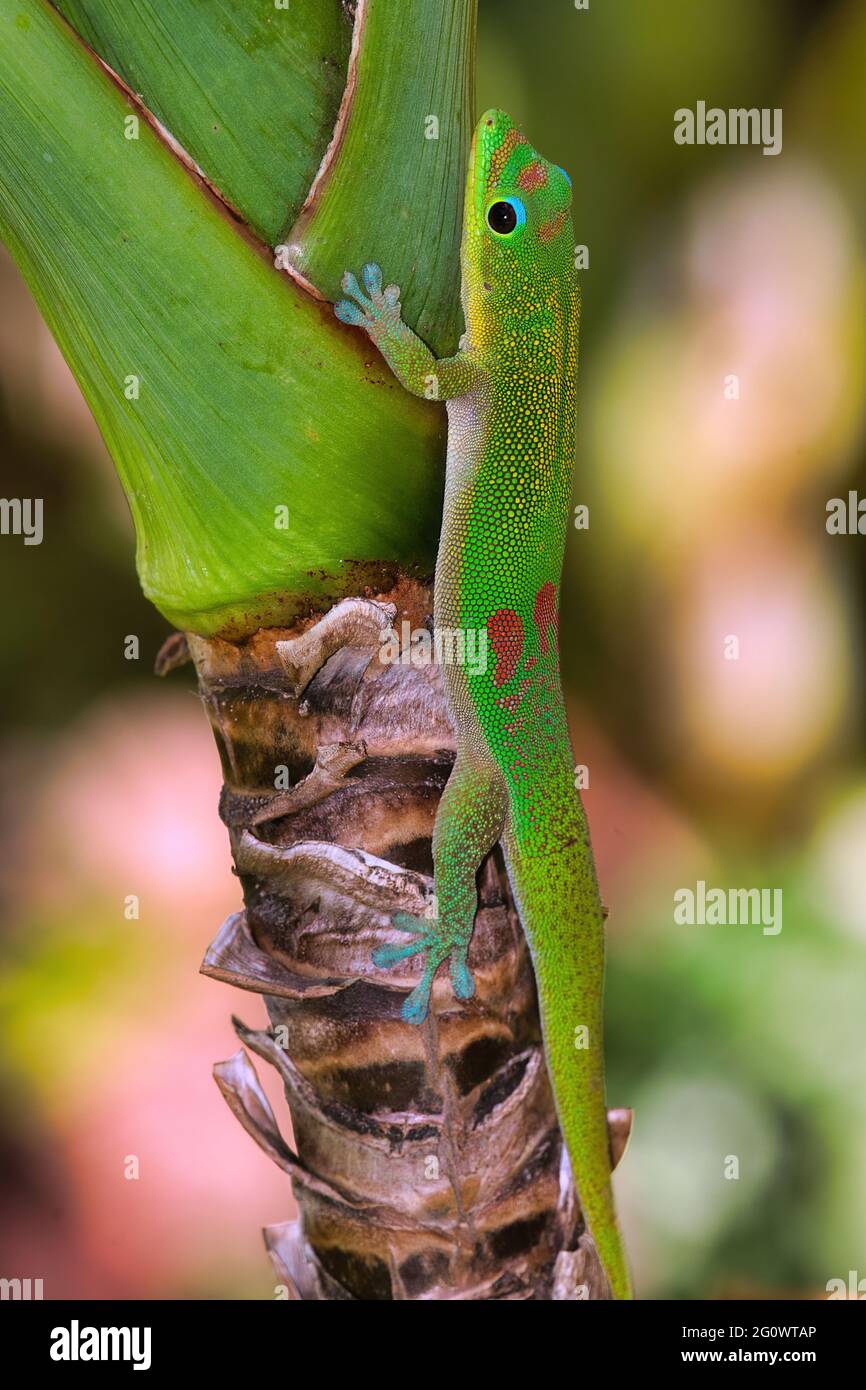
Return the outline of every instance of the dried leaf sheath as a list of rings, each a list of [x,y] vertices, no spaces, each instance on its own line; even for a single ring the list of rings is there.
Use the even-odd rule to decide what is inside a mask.
[[[297,701],[276,644],[299,633],[265,630],[242,644],[190,638],[205,704],[220,748],[225,780],[222,801],[247,910],[230,918],[205,956],[204,973],[265,995],[272,1031],[258,1034],[237,1023],[242,1043],[281,1072],[292,1117],[294,1153],[281,1137],[245,1053],[218,1067],[220,1086],[247,1129],[293,1179],[302,1222],[265,1233],[278,1275],[293,1297],[336,1299],[561,1299],[607,1296],[591,1246],[579,1245],[580,1219],[567,1171],[541,1049],[531,966],[498,855],[490,856],[480,875],[480,906],[471,955],[478,993],[468,1004],[455,1001],[446,975],[438,982],[429,1026],[418,1030],[399,1018],[404,992],[414,984],[413,963],[384,975],[370,964],[373,947],[394,937],[391,912],[422,909],[432,891],[430,837],[436,808],[454,753],[436,666],[381,665],[362,625],[327,661]],[[408,583],[384,598],[415,628],[430,614],[430,592]],[[614,1148],[622,1148],[628,1125],[627,1111],[612,1115]],[[275,768],[288,767],[293,791],[274,792]]]

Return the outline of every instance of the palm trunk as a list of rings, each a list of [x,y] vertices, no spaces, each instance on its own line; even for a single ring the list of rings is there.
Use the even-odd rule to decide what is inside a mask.
[[[407,579],[376,600],[346,600],[328,618],[290,630],[264,629],[242,643],[188,638],[224,768],[222,806],[246,907],[229,918],[205,955],[204,973],[264,996],[271,1029],[257,1033],[234,1021],[243,1044],[280,1071],[292,1119],[295,1151],[284,1142],[245,1049],[214,1069],[219,1086],[243,1125],[292,1179],[301,1217],[264,1233],[285,1297],[308,1299],[526,1299],[607,1297],[606,1285],[582,1224],[560,1138],[543,1056],[531,966],[498,851],[489,857],[479,876],[480,908],[470,957],[478,989],[472,1002],[454,1000],[446,973],[437,985],[428,1023],[420,1029],[402,1022],[400,1010],[416,961],[386,974],[370,964],[373,947],[393,938],[392,912],[422,912],[432,893],[431,834],[436,807],[454,756],[437,666],[379,662],[377,634],[392,621],[417,631],[429,623],[430,591]],[[620,1153],[627,1135],[629,1112],[614,1112],[611,1142]]]

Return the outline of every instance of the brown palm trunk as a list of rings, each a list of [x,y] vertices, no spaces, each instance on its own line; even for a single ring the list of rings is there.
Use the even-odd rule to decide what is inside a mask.
[[[454,1000],[446,973],[437,983],[430,1018],[422,1029],[403,1023],[399,1011],[418,961],[384,973],[370,963],[375,945],[400,938],[389,921],[396,910],[422,912],[432,893],[431,834],[436,807],[454,756],[437,666],[379,662],[378,633],[391,622],[423,630],[431,610],[429,588],[406,579],[377,599],[347,600],[327,617],[292,630],[263,630],[240,644],[189,637],[202,695],[220,751],[225,779],[221,806],[243,890],[245,909],[229,918],[206,954],[203,972],[264,996],[271,1027],[257,1033],[234,1021],[244,1048],[214,1070],[224,1096],[249,1133],[292,1178],[301,1219],[265,1230],[265,1238],[286,1297],[308,1299],[527,1299],[607,1297],[607,1289],[574,1196],[544,1064],[531,966],[498,851],[479,874],[480,907],[470,956],[478,992],[469,1003]],[[285,1085],[296,1148],[284,1142],[247,1052],[275,1065]],[[629,1112],[613,1112],[612,1141],[618,1157],[627,1136]]]

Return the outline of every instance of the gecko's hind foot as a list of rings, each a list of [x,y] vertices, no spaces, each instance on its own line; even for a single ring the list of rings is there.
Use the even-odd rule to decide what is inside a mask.
[[[342,278],[341,286],[348,298],[339,300],[334,307],[335,315],[344,323],[365,328],[371,336],[385,329],[394,329],[401,321],[400,289],[397,285],[382,286],[382,273],[380,267],[372,262],[362,268],[363,291],[352,271],[346,271]]]
[[[405,1000],[401,1012],[405,1021],[415,1024],[421,1024],[427,1016],[434,977],[440,965],[450,957],[450,976],[455,998],[468,999],[474,994],[475,984],[467,960],[468,940],[456,940],[443,934],[437,925],[431,925],[427,920],[404,913],[395,913],[392,919],[394,925],[414,938],[408,944],[385,946],[375,949],[372,958],[375,965],[385,967],[412,956],[421,954],[425,955],[425,966],[421,981]]]

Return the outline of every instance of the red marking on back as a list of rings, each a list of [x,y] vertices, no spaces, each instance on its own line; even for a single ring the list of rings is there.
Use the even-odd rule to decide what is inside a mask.
[[[554,650],[558,650],[559,618],[557,609],[556,592],[554,584],[549,581],[541,588],[536,596],[534,607],[534,619],[538,633],[540,647],[542,654],[547,654],[550,649],[549,634],[551,626],[554,631]]]
[[[487,623],[487,631],[494,654],[496,663],[493,679],[495,686],[500,687],[512,679],[517,670],[523,646],[523,625],[521,619],[513,610],[499,609],[489,617]]]

